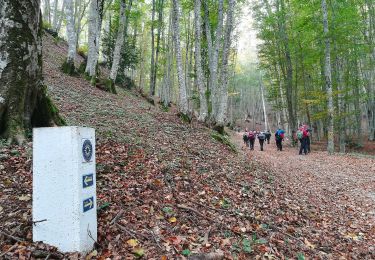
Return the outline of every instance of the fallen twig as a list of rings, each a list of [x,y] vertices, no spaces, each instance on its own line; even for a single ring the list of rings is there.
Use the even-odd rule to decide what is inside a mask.
[[[2,234],[7,237],[12,239],[18,242],[24,242],[25,240],[21,238],[16,237],[12,235],[6,233],[2,231],[0,231],[0,234]]]
[[[0,255],[0,259],[1,258],[8,253],[18,246],[19,245],[15,244],[14,245],[10,247],[10,248]]]
[[[188,206],[181,204],[177,204],[177,208],[183,209],[191,211],[204,218],[210,221],[215,222],[216,222],[215,220],[201,213],[197,210]]]
[[[204,237],[203,243],[204,245],[208,244],[209,234],[212,228],[212,226],[209,226],[209,227]]]
[[[133,238],[137,238],[137,236],[139,236],[147,240],[149,240],[149,237],[146,236],[141,233],[138,233],[121,225],[117,223],[116,222],[116,226],[120,228],[121,230],[125,232],[130,236]]]
[[[111,225],[115,224],[122,215],[123,215],[124,211],[125,210],[120,210],[118,213],[113,219],[110,223],[110,225]]]
[[[162,250],[163,250],[163,249],[160,244],[157,237],[156,236],[152,230],[146,229],[151,234],[155,241],[158,247]]]

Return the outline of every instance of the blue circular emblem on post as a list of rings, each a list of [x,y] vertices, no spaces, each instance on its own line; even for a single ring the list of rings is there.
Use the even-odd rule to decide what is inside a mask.
[[[90,140],[86,140],[83,142],[82,151],[83,157],[86,162],[89,162],[91,160],[93,152],[93,148],[91,143]]]

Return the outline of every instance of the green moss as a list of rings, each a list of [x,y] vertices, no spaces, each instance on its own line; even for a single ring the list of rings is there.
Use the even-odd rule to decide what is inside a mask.
[[[62,65],[61,69],[62,69],[63,72],[67,74],[73,76],[71,75],[75,75],[77,74],[75,68],[74,62],[68,62],[67,58]]]
[[[109,91],[110,92],[114,94],[117,94],[116,88],[114,83],[111,79],[107,79],[105,83],[105,84],[107,87]]]
[[[179,113],[179,116],[182,120],[183,121],[187,123],[191,123],[191,119],[192,119],[189,115],[181,113]]]
[[[220,142],[228,146],[233,152],[238,153],[237,147],[232,143],[230,139],[227,135],[223,135],[215,131],[211,133],[211,137]]]
[[[47,94],[47,90],[46,86],[43,86],[43,88],[38,98],[36,107],[32,115],[32,119],[31,120],[32,126],[37,127],[51,126],[51,125],[55,124],[58,126],[62,126],[67,125],[65,120],[59,115],[59,111],[50,98]]]

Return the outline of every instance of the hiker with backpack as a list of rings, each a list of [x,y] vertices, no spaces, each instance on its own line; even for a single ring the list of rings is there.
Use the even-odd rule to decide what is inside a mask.
[[[310,137],[311,133],[311,129],[307,127],[306,132],[307,130],[308,136],[307,134],[306,144],[307,152],[309,153],[311,152],[310,143],[311,145]]]
[[[309,134],[308,133],[306,127],[302,125],[297,131],[297,137],[300,142],[300,146],[299,155],[302,155],[303,152],[306,156],[307,154],[307,138]]]
[[[246,128],[244,133],[243,136],[243,141],[246,147],[247,146],[248,146],[249,139],[248,138],[248,129]]]
[[[284,130],[283,130],[279,128],[275,133],[275,137],[277,149],[278,151],[282,151],[282,142],[284,138],[284,132],[285,134]]]
[[[265,134],[267,140],[267,144],[271,144],[270,143],[271,134],[269,130],[267,130],[267,132]]]
[[[255,132],[253,131],[249,131],[248,137],[250,150],[254,150],[255,134]]]
[[[264,142],[266,138],[266,136],[264,132],[260,132],[257,137],[258,137],[259,142],[260,146],[260,151],[263,151],[263,148]]]

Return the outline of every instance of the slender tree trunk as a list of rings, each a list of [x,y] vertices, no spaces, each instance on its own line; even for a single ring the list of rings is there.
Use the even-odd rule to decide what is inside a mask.
[[[220,84],[217,84],[218,92],[219,96],[218,97],[219,102],[218,107],[218,112],[217,116],[216,121],[219,126],[224,126],[227,120],[228,93],[228,84],[229,72],[228,74],[229,66],[229,56],[232,39],[231,41],[232,36],[234,20],[234,12],[235,0],[229,0],[228,2],[227,19],[225,29],[224,42],[222,58],[220,74]]]
[[[157,80],[158,66],[160,50],[160,45],[161,33],[163,25],[163,14],[164,4],[164,0],[159,0],[158,9],[158,26],[156,44],[156,49],[155,62],[153,74],[153,81],[152,79],[154,90],[154,94],[155,92],[155,91]]]
[[[88,48],[87,63],[86,67],[85,72],[91,79],[91,83],[95,85],[96,78],[97,64],[99,56],[99,49],[100,39],[102,20],[104,0],[91,0],[89,13],[88,30]]]
[[[114,85],[116,80],[120,62],[121,56],[121,50],[124,43],[124,35],[126,20],[126,9],[125,0],[121,0],[120,13],[120,20],[118,32],[115,44],[115,48],[113,54],[113,60],[110,75],[111,87],[111,91],[116,93]]]
[[[154,33],[155,25],[154,27],[155,17],[156,4],[155,1],[157,0],[152,0],[152,10],[151,29],[151,56],[150,75],[150,90],[149,94],[151,97],[155,95],[155,84],[154,80],[155,62],[155,38]]]
[[[44,3],[45,1],[44,12],[45,12],[44,17],[45,15],[44,20],[47,21],[50,25],[51,23],[51,13],[50,0],[45,0]]]
[[[179,24],[180,12],[179,0],[173,0],[173,33],[175,49],[176,57],[177,73],[179,89],[179,110],[182,115],[190,117],[189,113],[187,95],[184,73],[183,70],[182,57],[180,45],[180,28]]]
[[[58,20],[56,28],[55,26],[55,30],[58,34],[59,33],[61,28],[63,17],[63,15],[65,11],[65,0],[63,0],[62,8],[60,13],[58,15]]]
[[[321,5],[323,16],[323,26],[325,42],[325,64],[324,68],[325,74],[325,82],[328,100],[328,142],[327,149],[329,154],[334,154],[334,112],[333,101],[332,84],[331,75],[330,52],[330,43],[328,23],[328,16],[326,0],[322,0]]]
[[[286,29],[285,22],[286,24],[285,5],[284,0],[280,0],[281,14],[281,19],[279,27],[280,32],[283,43],[285,59],[286,63],[286,97],[288,113],[288,117],[290,130],[296,129],[296,113],[294,105],[293,107],[294,102],[293,89],[293,69],[290,51],[289,42],[289,38],[287,34]]]
[[[264,95],[264,91],[263,80],[261,74],[260,75],[260,88],[262,101],[262,105],[263,109],[264,117],[265,130],[268,131],[269,129],[267,114],[266,107],[265,99]]]
[[[20,0],[16,1],[12,0],[2,0],[0,7],[0,23],[2,26],[0,36],[0,76],[1,87],[0,88],[0,136],[7,138],[9,143],[15,142],[22,143],[25,139],[26,130],[31,130],[31,127],[50,126],[56,123],[63,124],[63,120],[59,117],[51,100],[47,97],[46,88],[43,84],[42,77],[42,40],[40,4],[40,0]]]
[[[220,48],[220,44],[222,40],[223,22],[223,0],[219,0],[218,15],[218,22],[214,47],[212,50],[212,57],[210,67],[210,84],[211,92],[212,110],[212,114],[211,119],[215,125],[218,115],[219,111],[219,103],[220,97],[218,83],[218,64]],[[209,20],[208,23],[209,25]]]
[[[67,30],[68,48],[68,52],[67,59],[64,65],[63,64],[63,69],[65,73],[72,74],[75,72],[75,67],[74,63],[76,54],[76,40],[75,25],[74,21],[73,4],[73,0],[64,0],[65,4],[66,11],[65,11],[67,23]]]
[[[194,12],[195,16],[195,60],[197,84],[198,86],[200,100],[200,104],[198,120],[204,123],[208,117],[208,112],[206,92],[207,89],[204,83],[204,78],[202,66],[201,47],[201,39],[202,35],[201,30],[201,0],[195,0]]]
[[[53,17],[53,29],[55,30],[57,26],[58,20],[58,0],[54,0],[54,4]]]

